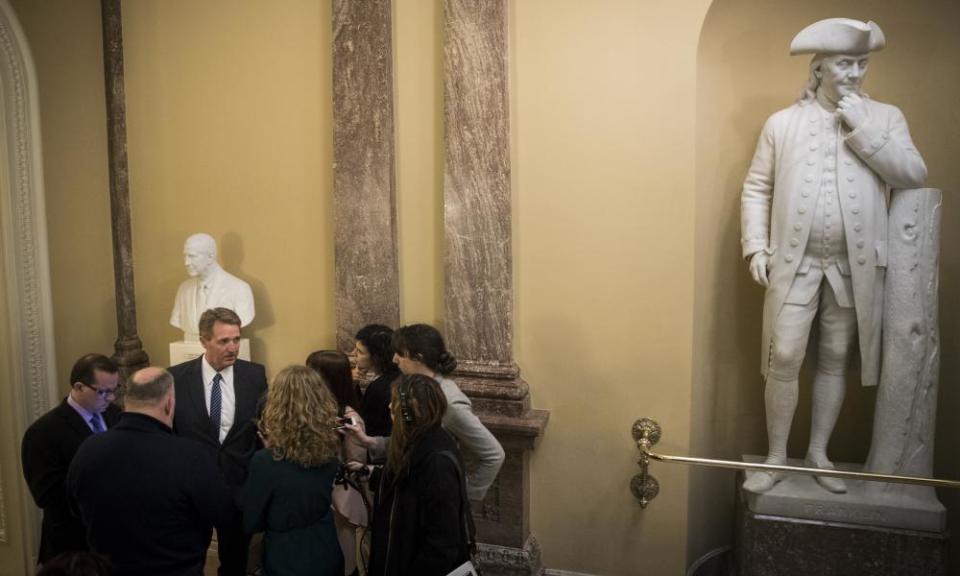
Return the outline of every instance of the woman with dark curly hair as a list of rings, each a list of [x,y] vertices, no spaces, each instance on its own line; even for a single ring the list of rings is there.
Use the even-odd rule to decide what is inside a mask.
[[[394,361],[404,375],[419,374],[434,379],[439,385],[446,399],[447,409],[443,418],[443,427],[454,436],[468,463],[466,474],[467,492],[470,500],[482,500],[496,477],[505,457],[503,449],[491,432],[483,425],[473,411],[471,401],[448,375],[457,367],[457,361],[447,350],[441,334],[434,327],[424,324],[415,324],[399,328],[393,335]],[[357,427],[346,427],[345,432],[357,438],[368,450],[371,455],[385,454],[389,443],[386,438],[369,435]]]
[[[241,502],[246,532],[265,532],[263,566],[267,575],[305,575],[342,576],[344,571],[343,559],[337,537],[331,505],[331,495],[339,464],[340,440],[334,429],[337,425],[337,403],[317,372],[305,366],[289,366],[274,377],[269,387],[264,411],[259,426],[266,447],[253,455]]]
[[[391,390],[390,385],[399,375],[399,371],[393,360],[394,353],[391,342],[394,331],[385,325],[371,324],[360,329],[355,336],[355,353],[357,368],[362,371],[372,373],[373,377],[365,392],[361,414],[366,426],[366,432],[371,436],[390,436],[392,427],[389,409]]]

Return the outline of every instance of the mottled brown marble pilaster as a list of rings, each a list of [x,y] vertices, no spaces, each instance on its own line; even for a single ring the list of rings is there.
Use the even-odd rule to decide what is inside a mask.
[[[110,192],[116,307],[118,334],[115,344],[115,359],[121,367],[123,376],[148,365],[149,361],[138,335],[135,296],[131,223],[130,213],[125,112],[124,66],[120,0],[101,0],[103,37],[104,69],[107,115]]]
[[[507,21],[508,3],[504,0],[446,0],[445,5],[444,48],[444,114],[445,118],[444,215],[446,245],[445,258],[445,326],[448,343],[458,357],[496,366],[512,364],[512,282],[510,158]]]
[[[396,231],[391,2],[387,0],[333,0],[334,171],[337,343],[341,350],[352,351],[356,331],[367,323],[379,323],[396,327],[399,323],[399,290]]]
[[[444,127],[445,329],[448,346],[459,361],[455,379],[472,400],[475,411],[505,447],[506,461],[484,501],[472,503],[479,536],[479,559],[487,574],[524,576],[542,573],[539,547],[529,528],[529,454],[548,421],[548,412],[531,409],[528,387],[513,359],[510,153],[507,20],[508,0],[444,0]]]

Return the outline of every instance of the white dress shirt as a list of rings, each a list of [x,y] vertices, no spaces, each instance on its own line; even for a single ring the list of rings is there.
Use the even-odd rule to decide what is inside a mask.
[[[222,379],[221,384],[221,412],[219,436],[219,442],[222,443],[233,425],[235,414],[235,394],[232,364],[220,371]],[[202,374],[204,389],[205,404],[209,415],[210,408],[213,380],[217,372],[208,362],[204,354],[202,358]]]
[[[72,396],[68,394],[67,399],[68,404],[78,413],[90,429],[95,433],[97,432],[91,421],[92,418],[96,418],[100,420],[100,424],[103,426],[103,430],[108,429],[101,414],[93,413],[87,410],[74,400]]]

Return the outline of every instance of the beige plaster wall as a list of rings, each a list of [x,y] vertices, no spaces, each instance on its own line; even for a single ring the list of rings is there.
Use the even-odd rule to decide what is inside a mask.
[[[665,489],[654,507],[642,513],[627,489],[637,457],[628,433],[634,418],[649,414],[666,424],[665,448],[684,452],[688,438],[692,279],[692,243],[695,46],[707,0],[678,6],[670,2],[521,2],[513,5],[517,354],[537,406],[554,411],[547,436],[533,458],[532,526],[549,566],[595,573],[679,573],[685,563],[686,472],[679,468],[658,473]],[[219,239],[225,266],[253,285],[259,313],[250,330],[254,354],[273,373],[286,363],[301,361],[310,349],[333,344],[331,177],[330,1],[278,3],[162,0],[124,4],[129,150],[138,309],[141,335],[153,362],[164,363],[167,343],[178,335],[167,323],[171,295],[184,276],[179,251],[185,235],[204,229]],[[16,2],[38,56],[52,221],[59,354],[61,368],[86,349],[109,350],[113,335],[100,53],[97,2],[41,3]],[[395,3],[398,182],[403,320],[442,321],[440,3],[402,0]],[[79,236],[63,226],[75,219],[95,227],[96,238]],[[69,271],[92,269],[103,282],[78,285]],[[92,181],[78,199],[65,184],[80,179]],[[76,101],[89,92],[90,106]],[[97,136],[83,147],[76,141]]]
[[[443,94],[441,30],[443,13],[442,1],[394,0],[394,66],[398,228],[401,305],[401,323],[427,322],[432,323],[441,322],[444,308],[443,295]]]
[[[680,574],[684,573],[687,475],[684,468],[660,466],[653,470],[661,484],[660,497],[643,511],[627,489],[638,458],[629,433],[633,421],[647,415],[664,426],[663,451],[688,452],[693,278],[693,173],[696,42],[708,2],[528,0],[514,3],[513,73],[516,217],[516,352],[537,407],[551,410],[551,419],[541,445],[533,454],[532,525],[542,545],[547,566],[595,574]]]
[[[825,0],[802,2],[754,0],[716,0],[706,18],[698,52],[694,352],[691,448],[697,453],[736,459],[744,452],[766,453],[766,445],[759,354],[762,290],[754,285],[739,254],[739,191],[765,118],[793,102],[806,78],[809,57],[790,57],[788,47],[793,35],[809,23],[826,17],[845,16],[878,21],[886,34],[889,48],[874,55],[864,88],[875,98],[899,106],[907,117],[913,138],[929,168],[928,186],[944,189],[941,280],[943,352],[937,472],[952,477],[960,477],[960,463],[953,448],[960,432],[951,418],[960,401],[953,385],[957,378],[956,343],[960,309],[951,297],[960,281],[955,225],[960,217],[955,191],[960,180],[960,168],[952,157],[960,146],[960,120],[955,113],[956,95],[960,89],[960,45],[952,27],[960,13],[955,3],[936,1],[915,2],[907,12],[896,5],[866,1],[833,2]],[[689,558],[693,559],[712,548],[730,543],[734,478],[729,471],[697,471],[690,478]],[[863,462],[869,447],[876,390],[859,387],[854,374],[829,451],[836,460]],[[803,458],[810,428],[810,390],[808,373],[789,446],[790,456]],[[943,494],[953,513],[960,501],[955,494]]]
[[[754,369],[760,294],[745,280],[736,252],[735,196],[763,116],[788,102],[801,78],[785,57],[772,54],[761,69],[749,48],[758,35],[772,45],[806,19],[783,6],[744,23],[727,14],[727,0],[709,18],[733,33],[709,32],[697,47],[710,0],[678,2],[663,0],[522,0],[511,11],[516,353],[536,406],[553,412],[545,437],[532,457],[531,523],[548,567],[597,574],[682,574],[689,558],[724,538],[720,524],[732,481],[728,476],[689,484],[685,468],[656,466],[662,495],[642,512],[627,489],[637,456],[628,432],[635,418],[652,416],[664,426],[663,451],[684,453],[700,448],[727,453],[762,446],[762,420]],[[145,347],[155,363],[166,363],[168,342],[179,336],[167,323],[173,292],[184,276],[179,250],[187,234],[206,230],[220,241],[223,264],[253,286],[259,313],[249,331],[255,356],[272,372],[334,342],[330,1],[142,0],[124,4],[130,173],[139,322]],[[98,1],[14,0],[38,64],[60,374],[81,352],[111,349],[115,335]],[[398,206],[402,321],[442,321],[442,184],[441,1],[395,0],[394,7]],[[931,169],[931,183],[957,188],[945,158],[951,142],[919,113],[939,102],[868,81],[880,97],[903,105]],[[931,64],[911,72],[943,83],[929,95],[956,93]],[[731,77],[761,78],[745,104]],[[698,82],[707,84],[717,107],[707,107]],[[903,55],[891,49],[882,65],[893,66]],[[957,54],[953,44],[937,44],[935,52]],[[910,38],[923,36],[917,24]]]
[[[221,264],[252,286],[257,306],[257,317],[244,334],[252,339],[252,355],[275,372],[288,363],[301,362],[313,348],[332,346],[334,333],[333,282],[331,35],[329,2],[291,1],[277,3],[212,1],[161,1],[124,3],[124,30],[131,197],[139,322],[145,347],[155,364],[168,362],[167,343],[180,336],[168,323],[173,294],[185,275],[182,265],[182,241],[192,233],[204,231],[218,239]]]
[[[56,0],[40,2],[12,0],[12,4],[27,37],[37,71],[46,200],[50,266],[53,302],[58,382],[65,395],[70,368],[76,358],[89,351],[112,352],[116,329],[108,181],[105,105],[99,1],[93,0]]]

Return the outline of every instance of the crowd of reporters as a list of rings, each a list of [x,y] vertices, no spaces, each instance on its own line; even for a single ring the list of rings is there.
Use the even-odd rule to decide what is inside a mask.
[[[504,461],[503,448],[472,411],[470,400],[448,376],[457,366],[437,329],[421,323],[394,330],[382,325],[365,326],[356,334],[355,369],[343,352],[328,350],[311,353],[305,364],[280,369],[267,387],[264,366],[239,359],[240,320],[231,310],[217,307],[202,314],[199,335],[205,352],[199,358],[168,369],[149,367],[132,374],[123,387],[123,413],[115,406],[120,384],[119,369],[109,358],[94,354],[83,356],[73,368],[69,397],[29,427],[22,442],[23,474],[44,517],[39,554],[40,574],[202,575],[215,528],[220,575],[237,576],[255,572],[270,575],[445,575],[469,563],[475,545],[470,500],[482,500]],[[355,382],[368,382],[363,393]]]

